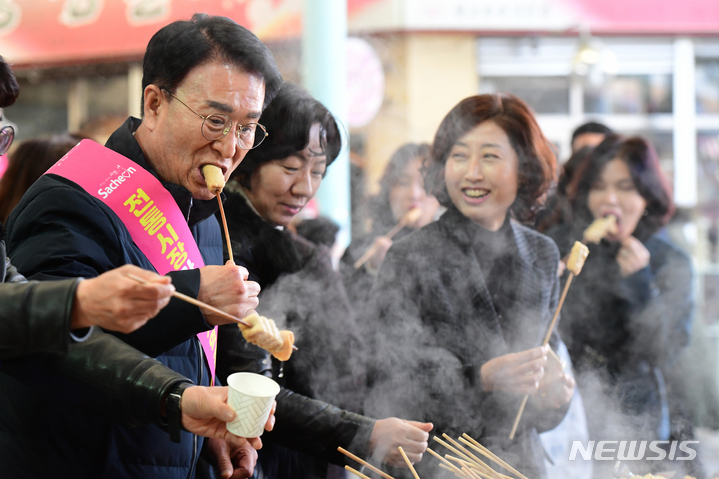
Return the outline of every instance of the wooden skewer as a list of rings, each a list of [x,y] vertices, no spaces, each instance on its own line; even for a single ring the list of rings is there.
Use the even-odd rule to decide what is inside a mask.
[[[345,465],[345,470],[346,470],[359,477],[363,479],[372,479],[347,465]]]
[[[480,467],[483,472],[485,471],[493,475],[499,476],[499,474],[492,470],[492,468],[487,465],[456,441],[444,433],[443,436],[444,438],[455,446],[461,451],[465,454],[465,456],[470,458],[473,463]]]
[[[427,448],[427,450],[430,454],[436,458],[441,461],[440,467],[455,473],[459,477],[467,478],[466,474],[462,473],[462,471],[453,464],[430,448]],[[447,455],[448,458],[452,458],[460,462],[465,463],[467,462],[455,457]],[[495,479],[491,476],[485,475],[485,479]]]
[[[338,447],[337,450],[355,461],[363,465],[374,472],[386,479],[395,479],[388,474],[387,474],[374,466],[348,451],[341,447]]]
[[[482,479],[496,479],[497,477],[503,479],[514,479],[512,478],[508,478],[508,476],[505,476],[497,473],[497,475],[495,476],[487,474],[476,469],[471,469],[473,468],[469,467],[475,475],[480,477]]]
[[[469,451],[456,441],[453,440],[447,436],[447,439],[457,446],[460,450],[467,454],[465,455],[471,458],[474,466],[478,470],[490,476],[495,479],[503,479],[503,475],[496,471],[491,467],[480,459],[475,456]],[[471,467],[472,467],[472,463],[468,463]],[[466,442],[465,440],[465,444],[470,445]],[[459,437],[460,441],[463,439]]]
[[[225,318],[250,328],[252,327],[252,325],[233,315],[232,315],[201,301],[195,299],[182,293],[175,291],[172,296],[204,309],[208,310]],[[128,272],[127,277],[143,284],[147,284],[147,281]],[[299,350],[293,343],[292,348],[294,351]]]
[[[514,421],[509,437],[510,441],[514,439],[520,421],[524,410],[529,399],[529,395],[525,395],[521,403],[517,414]]]
[[[563,361],[554,350],[550,348],[548,352],[548,355],[554,357],[559,363],[563,363]]]
[[[225,318],[241,324],[248,327],[252,327],[250,324],[235,316],[225,312],[208,304],[176,291],[172,295],[172,296],[204,309],[208,310]],[[146,285],[149,282],[132,274],[126,274],[129,278]]]
[[[450,460],[454,461],[461,465],[466,466],[471,469],[472,469],[477,473],[481,474],[483,478],[488,479],[503,479],[503,476],[498,473],[489,467],[485,464],[483,469],[480,465],[453,456],[449,454],[446,454],[445,457]]]
[[[470,469],[476,474],[479,474],[484,479],[495,479],[499,478],[502,479],[502,476],[497,473],[490,468],[487,470],[482,469],[477,465],[453,456],[447,454],[446,456],[447,458],[456,462],[461,466],[465,466]]]
[[[465,457],[464,458],[464,459],[472,463],[472,459],[467,456],[463,453],[457,449],[441,440],[437,436],[433,436],[434,440],[459,456]]]
[[[574,273],[570,272],[558,304],[557,309],[556,309],[545,338],[542,344],[543,347],[548,344],[550,338],[565,300],[570,285],[574,277]],[[528,401],[529,395],[526,395],[523,399],[513,424],[509,437],[510,440],[513,440],[515,435],[524,410]]]
[[[402,447],[400,445],[398,448],[400,453],[414,477],[416,479],[420,479],[412,464],[409,460]]]
[[[437,458],[437,459],[441,461],[441,465],[445,465],[451,468],[453,468],[457,470],[457,471],[452,471],[456,473],[459,469],[457,468],[451,463],[446,459],[428,447],[427,450],[431,455]]]
[[[470,468],[466,466],[464,466],[460,469],[466,473],[473,479],[484,479],[476,473]]]
[[[219,191],[216,196],[217,196],[220,211],[224,229],[229,256],[229,260],[234,263],[232,247],[230,240],[229,230],[228,227],[221,198]]]
[[[575,276],[574,273],[570,272],[568,277],[557,307],[552,320],[548,329],[548,331],[542,344],[542,346],[546,345],[549,341],[552,333],[557,321],[560,312],[562,308],[564,302],[566,298],[569,287],[572,281]]]
[[[491,461],[523,479],[528,479],[504,461],[502,460],[488,449],[465,433],[459,440],[464,443]],[[502,474],[503,478],[508,476]]]
[[[452,465],[448,466],[443,463],[440,463],[439,466],[441,468],[454,473],[456,477],[459,477],[463,479],[468,479],[467,475],[462,472],[461,470]]]
[[[493,453],[487,448],[467,434],[463,433],[462,437],[469,441],[475,448],[479,452],[486,453],[486,456],[512,473],[521,479],[527,479],[527,477],[522,474],[510,465]]]
[[[388,233],[384,235],[385,238],[390,239],[408,224],[416,222],[421,215],[422,210],[418,207],[415,207],[404,214],[400,220]],[[373,244],[354,264],[354,268],[357,269],[361,267],[375,253],[377,248]]]
[[[492,456],[492,455],[485,452],[480,449],[462,437],[458,439],[491,461],[493,461],[501,466]],[[480,460],[480,465],[482,465],[487,469],[484,471],[493,475],[492,477],[498,476],[501,479],[508,477],[496,471],[486,464]]]

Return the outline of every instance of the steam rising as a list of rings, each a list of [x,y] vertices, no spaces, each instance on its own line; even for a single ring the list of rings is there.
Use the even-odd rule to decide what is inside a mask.
[[[376,284],[371,300],[358,310],[350,312],[340,278],[321,257],[313,257],[309,266],[297,273],[282,276],[262,294],[258,312],[276,320],[278,327],[295,330],[299,350],[285,366],[297,376],[297,383],[307,388],[296,391],[375,418],[395,417],[433,423],[454,438],[465,432],[484,443],[495,453],[521,470],[526,464],[544,460],[541,451],[517,451],[516,446],[506,438],[522,397],[499,393],[484,395],[479,388],[479,368],[488,360],[511,351],[522,351],[539,345],[546,331],[541,326],[556,305],[559,287],[551,278],[538,278],[546,285],[554,285],[554,289],[537,292],[536,303],[552,294],[552,310],[505,308],[502,325],[504,343],[478,325],[480,318],[466,316],[465,304],[492,301],[479,292],[501,272],[518,265],[506,262],[502,249],[485,252],[482,265],[470,265],[476,275],[460,277],[472,255],[456,255],[440,265],[432,260],[444,243],[428,242],[408,251],[400,246],[414,235],[396,242],[382,270],[394,272],[381,284]],[[581,275],[574,280],[560,320],[560,333],[573,353],[585,346],[570,339],[575,336],[590,344],[616,340],[622,345],[620,367],[637,367],[637,375],[623,375],[619,382],[604,369],[577,365],[576,375],[585,408],[592,440],[669,440],[669,424],[660,423],[665,413],[641,395],[665,380],[661,374],[644,374],[656,364],[669,369],[688,342],[688,324],[692,314],[691,272],[683,255],[675,255],[654,275],[654,289],[627,296],[623,283],[611,280],[617,275],[606,270],[617,264],[592,251]],[[454,294],[442,298],[439,304],[423,305],[426,314],[435,317],[435,328],[424,327],[415,298],[421,298],[436,284],[457,284]],[[632,321],[623,325],[596,305],[611,301],[606,294],[618,297]],[[428,453],[418,468],[422,477],[446,477]],[[677,464],[644,464],[628,463],[634,473],[676,468]],[[526,421],[536,423],[544,414],[547,423],[556,424],[551,412],[533,410],[527,412]],[[598,478],[612,478],[612,473],[599,465]],[[511,284],[504,293],[516,297],[519,284]],[[628,404],[645,404],[644,408],[628,409]],[[645,293],[650,295],[645,305],[638,300]],[[577,240],[567,231],[565,241]],[[375,457],[369,461],[379,465],[381,458]],[[393,476],[402,478],[402,472],[392,471]],[[531,433],[521,427],[519,436]],[[480,410],[492,412],[483,418]]]

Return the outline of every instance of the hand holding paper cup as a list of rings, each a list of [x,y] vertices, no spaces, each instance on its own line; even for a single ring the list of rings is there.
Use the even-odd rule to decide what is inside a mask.
[[[229,388],[228,403],[236,413],[235,419],[227,424],[227,430],[238,436],[248,438],[258,437],[262,435],[276,396],[280,390],[279,384],[267,377],[259,374],[242,372],[231,374],[227,380]]]

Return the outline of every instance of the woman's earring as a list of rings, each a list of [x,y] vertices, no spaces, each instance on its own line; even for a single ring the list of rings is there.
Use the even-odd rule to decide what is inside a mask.
[[[648,213],[649,215],[648,209],[645,209],[643,212],[642,216],[646,216],[644,217],[648,216]]]

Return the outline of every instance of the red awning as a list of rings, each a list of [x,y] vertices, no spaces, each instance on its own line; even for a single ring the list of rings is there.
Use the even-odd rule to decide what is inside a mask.
[[[134,0],[10,0],[0,4],[0,54],[17,67],[33,64],[61,64],[124,58],[141,57],[151,36],[163,26],[175,20],[188,19],[196,12],[227,16],[253,31],[265,42],[299,37],[301,33],[301,0]]]
[[[141,57],[151,36],[164,25],[179,19],[188,19],[197,11],[230,17],[255,33],[264,41],[295,39],[301,37],[303,0],[2,0],[0,4],[0,53],[17,68],[40,64],[70,64]],[[594,34],[719,34],[719,0],[543,0],[546,4],[576,12],[576,26],[586,26]],[[405,2],[404,9],[411,9],[415,0],[347,0],[349,18],[378,3]],[[457,9],[459,4],[470,5],[497,4],[494,0],[462,0],[447,3]],[[439,28],[452,30],[451,23]]]
[[[575,7],[586,21],[592,33],[639,34],[700,34],[719,35],[719,1],[714,0],[565,0]]]

